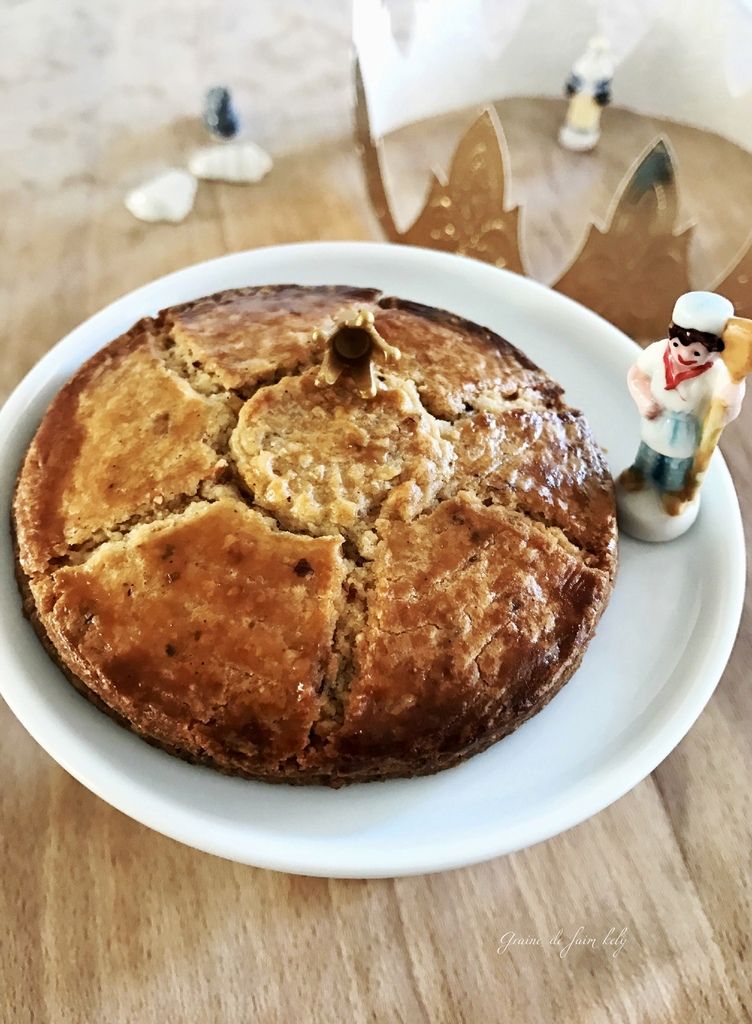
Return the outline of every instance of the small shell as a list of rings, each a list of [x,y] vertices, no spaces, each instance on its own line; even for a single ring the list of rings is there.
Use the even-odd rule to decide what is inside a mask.
[[[194,151],[189,162],[189,169],[196,177],[206,180],[216,180],[234,183],[252,183],[261,180],[269,171],[273,164],[271,157],[263,150],[252,142],[209,146]]]
[[[147,222],[168,222],[177,223],[183,221],[193,207],[197,186],[197,182],[193,175],[183,170],[172,169],[157,176],[129,192],[125,199],[125,206],[134,217]]]

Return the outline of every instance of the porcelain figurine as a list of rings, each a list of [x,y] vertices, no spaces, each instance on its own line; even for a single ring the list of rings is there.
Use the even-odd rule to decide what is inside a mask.
[[[745,390],[745,377],[752,369],[752,321],[735,317],[732,302],[717,294],[708,292],[689,292],[677,299],[667,337],[646,347],[628,373],[628,388],[642,418],[641,441],[634,463],[620,475],[615,486],[620,529],[642,541],[666,541],[682,535],[694,522],[699,509],[701,484],[724,427],[739,414]]]
[[[209,89],[205,95],[203,113],[203,122],[208,132],[220,139],[227,140],[236,137],[240,130],[240,120],[235,110],[229,89],[223,86],[217,86]]]
[[[580,152],[591,151],[597,144],[600,137],[600,123],[602,110],[611,100],[611,85],[614,69],[608,43],[605,39],[598,37],[589,42],[587,51],[574,65],[565,87],[569,102],[565,119],[559,133],[560,145],[570,150]]]

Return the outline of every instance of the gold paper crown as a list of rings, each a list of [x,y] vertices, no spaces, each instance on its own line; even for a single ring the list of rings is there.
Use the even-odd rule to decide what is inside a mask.
[[[617,189],[603,225],[592,223],[580,248],[553,288],[591,308],[637,340],[651,340],[665,334],[669,313],[677,296],[698,286],[725,294],[734,304],[737,315],[752,317],[752,237],[732,268],[713,281],[694,285],[688,277],[688,246],[693,228],[678,226],[678,200],[674,164],[667,141],[659,136],[637,159]],[[381,142],[373,140],[360,67],[355,61],[356,133],[371,203],[387,237],[394,242],[435,248],[470,256],[522,274],[527,273],[520,245],[519,208],[504,209],[506,146],[503,131],[493,108],[484,109],[458,141],[445,182],[433,173],[423,211],[405,231],[398,231],[384,183]]]

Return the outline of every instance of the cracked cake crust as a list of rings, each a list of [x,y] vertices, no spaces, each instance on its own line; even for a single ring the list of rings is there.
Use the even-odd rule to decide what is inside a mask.
[[[489,330],[440,310],[357,288],[280,285],[222,292],[144,319],[89,360],[53,400],[25,457],[12,506],[18,577],[26,613],[49,652],[76,688],[122,724],[178,756],[247,778],[338,785],[342,782],[424,774],[453,765],[511,732],[552,698],[578,666],[610,594],[617,559],[611,475],[583,417],[565,405],[560,387],[512,346]],[[373,401],[358,397],[345,378],[321,391],[314,382],[323,351],[314,331],[328,328],[337,312],[353,306],[372,309],[378,331],[403,353],[399,364],[380,374],[380,389]]]

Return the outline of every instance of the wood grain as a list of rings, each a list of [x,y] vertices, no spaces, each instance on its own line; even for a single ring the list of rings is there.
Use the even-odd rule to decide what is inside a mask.
[[[276,1021],[539,1022],[688,1024],[748,1020],[752,1005],[750,985],[752,689],[749,684],[752,622],[747,606],[737,647],[717,692],[691,733],[653,775],[606,812],[546,844],[484,865],[434,876],[372,882],[312,880],[242,867],[189,850],[132,822],[80,787],[39,749],[2,704],[0,760],[0,1021],[24,1024]],[[33,181],[3,180],[0,190],[5,225],[0,261],[3,306],[1,388],[7,392],[53,342],[97,308],[149,279],[186,264],[248,247],[301,239],[377,237],[350,138],[281,157],[269,179],[252,189],[202,184],[193,216],[180,226],[145,226],[131,219],[122,206],[123,189],[150,160],[171,160],[200,137],[195,123],[177,120],[161,131],[131,128],[101,145],[88,146],[75,131],[62,138],[61,176]],[[575,165],[550,142],[562,105],[512,100],[498,106],[511,148],[517,200],[540,200],[551,216],[528,217],[526,227],[549,269],[575,245],[587,219],[561,207],[573,181],[578,198],[596,182],[596,206],[651,135],[650,126],[616,110],[602,153]],[[747,231],[752,173],[749,159],[730,149],[723,180],[724,232],[712,225],[704,233],[708,273],[717,272]],[[446,153],[447,124],[437,123],[392,140],[392,173],[399,174],[404,208],[415,205],[425,184],[412,161]],[[718,158],[698,132],[671,128],[685,168],[687,214],[700,207],[705,169]],[[752,506],[752,401],[729,433],[724,446],[746,513]],[[542,945],[498,947],[509,933],[542,939]],[[627,933],[621,951],[600,944],[611,928]],[[579,929],[597,945],[565,946]],[[706,202],[720,204],[715,184]]]

